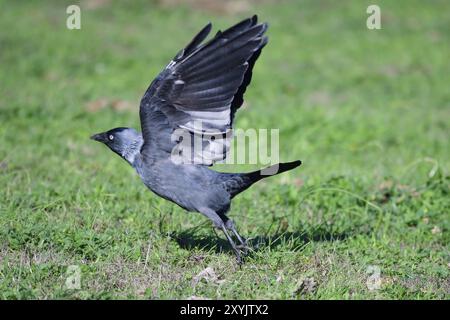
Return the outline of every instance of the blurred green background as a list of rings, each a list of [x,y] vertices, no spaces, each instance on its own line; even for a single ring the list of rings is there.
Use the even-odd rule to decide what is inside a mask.
[[[450,298],[449,268],[449,134],[450,104],[449,75],[450,5],[448,1],[271,1],[220,1],[192,0],[129,1],[87,0],[79,2],[65,1],[0,1],[0,298],[154,298],[180,298],[359,299]],[[243,234],[250,238],[255,250],[240,270],[224,240],[217,240],[208,222],[200,214],[190,214],[151,194],[125,162],[88,138],[90,134],[119,126],[139,127],[138,104],[149,83],[168,62],[210,20],[217,31],[255,13],[269,24],[269,42],[257,63],[244,107],[237,114],[235,128],[280,128],[280,161],[301,159],[305,165],[294,171],[259,183],[234,200],[231,214]],[[66,29],[66,7],[77,3],[81,9],[81,30]],[[382,30],[368,30],[366,8],[371,4],[380,5]],[[68,265],[77,265],[81,270],[81,289],[69,289],[66,285]],[[211,266],[218,277],[199,280],[196,275]],[[370,265],[381,271],[376,290],[366,284],[374,279]],[[249,170],[260,166],[217,167],[221,170]]]

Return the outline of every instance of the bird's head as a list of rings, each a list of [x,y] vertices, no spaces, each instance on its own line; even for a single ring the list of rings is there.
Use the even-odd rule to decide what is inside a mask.
[[[95,134],[90,137],[91,139],[102,143],[109,147],[113,151],[129,162],[132,166],[136,156],[140,151],[143,144],[143,140],[142,135],[133,128],[128,128],[120,127],[113,129],[101,133]]]

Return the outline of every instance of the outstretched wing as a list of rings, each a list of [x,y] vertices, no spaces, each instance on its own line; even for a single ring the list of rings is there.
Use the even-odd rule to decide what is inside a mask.
[[[141,101],[140,114],[144,144],[141,152],[146,156],[179,156],[183,162],[210,165],[216,161],[224,159],[230,146],[232,122],[236,111],[243,103],[243,95],[251,80],[252,68],[262,49],[267,42],[267,37],[263,35],[267,29],[267,24],[258,24],[256,15],[239,23],[223,32],[219,31],[214,38],[204,44],[201,44],[211,30],[211,23],[204,27],[185,48],[178,53],[175,57],[151,84]]]

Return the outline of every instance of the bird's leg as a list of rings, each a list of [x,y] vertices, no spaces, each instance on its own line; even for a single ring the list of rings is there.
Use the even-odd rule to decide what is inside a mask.
[[[223,231],[225,235],[233,249],[236,255],[238,264],[241,265],[243,262],[241,257],[240,252],[236,245],[230,236],[225,225],[226,224],[222,224],[221,228]]]
[[[249,247],[246,239],[241,236],[240,235],[237,231],[234,222],[230,219],[226,221],[226,228],[232,231],[232,232],[236,237],[240,243],[240,245],[236,247],[243,250],[244,254],[247,254],[248,252]]]
[[[236,255],[238,264],[241,265],[242,263],[242,259],[239,251],[236,245],[230,236],[227,230],[225,223],[219,215],[214,211],[208,208],[202,208],[198,211],[203,214],[210,219],[213,223],[215,227],[221,229],[224,233],[226,237],[234,251]]]

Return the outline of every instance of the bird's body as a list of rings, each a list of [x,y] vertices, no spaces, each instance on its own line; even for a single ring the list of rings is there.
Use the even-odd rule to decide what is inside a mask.
[[[242,247],[246,247],[246,243],[236,230],[233,223],[226,215],[230,207],[232,198],[249,187],[257,181],[268,176],[261,171],[246,173],[223,173],[211,170],[209,166],[225,158],[230,145],[232,124],[235,113],[243,103],[243,96],[251,80],[253,66],[267,40],[264,34],[267,28],[267,24],[257,24],[257,19],[255,15],[222,32],[219,31],[213,39],[202,45],[211,28],[210,23],[182,50],[174,58],[149,86],[141,101],[140,114],[142,134],[131,128],[118,128],[94,135],[93,139],[102,142],[133,166],[145,185],[157,195],[175,203],[187,211],[200,212],[211,220],[216,227],[222,229],[233,248],[240,263],[241,259],[239,248],[232,239],[228,231],[232,232]],[[290,170],[300,165],[300,161],[279,164],[270,167],[271,175]],[[200,148],[196,148],[195,143],[200,138]]]
[[[170,159],[166,159],[155,161],[150,161],[140,158],[136,165],[136,170],[144,183],[148,188],[158,195],[177,204],[184,209],[188,211],[201,212],[202,208],[210,208],[218,213],[224,213],[228,210],[230,203],[230,197],[225,188],[223,174],[217,172],[200,165],[190,164],[175,164]]]
[[[191,212],[202,212],[205,207],[211,209],[215,212],[223,219],[227,219],[226,214],[230,208],[231,200],[233,197],[246,189],[252,184],[262,178],[259,174],[259,170],[251,173],[224,173],[215,171],[204,166],[192,164],[177,164],[169,159],[156,160],[154,159],[145,159],[139,154],[132,165],[136,170],[145,185],[152,191],[159,196],[175,203],[184,209]],[[292,166],[299,165],[299,162],[293,162]]]

